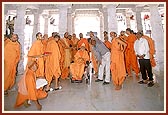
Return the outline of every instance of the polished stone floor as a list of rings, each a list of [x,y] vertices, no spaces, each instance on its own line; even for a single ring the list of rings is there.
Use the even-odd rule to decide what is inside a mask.
[[[8,96],[4,96],[4,112],[14,112],[33,111],[40,112],[42,111],[47,112],[98,112],[96,111],[103,112],[144,112],[142,111],[149,112],[155,111],[159,112],[163,112],[165,111],[164,92],[164,80],[165,80],[163,72],[159,73],[160,74],[155,73],[156,75],[156,82],[154,86],[152,87],[147,87],[147,85],[138,84],[138,78],[137,80],[134,76],[132,77],[127,77],[125,81],[124,80],[123,88],[117,92],[114,88],[114,86],[112,82],[110,84],[106,85],[102,85],[103,82],[94,82],[95,78],[93,76],[92,79],[91,84],[86,84],[84,80],[82,83],[71,83],[70,80],[61,80],[61,83],[62,89],[57,91],[50,92],[48,93],[48,97],[44,99],[39,101],[42,105],[42,109],[41,111],[37,111],[36,108],[35,104],[32,102],[30,107],[26,108],[23,106],[19,107],[21,108],[14,109],[13,106],[15,102],[16,98],[17,90],[16,92],[17,87],[16,86],[10,91]],[[140,77],[141,79],[141,74]]]

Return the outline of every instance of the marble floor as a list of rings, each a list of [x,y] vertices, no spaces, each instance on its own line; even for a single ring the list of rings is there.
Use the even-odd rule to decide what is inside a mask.
[[[94,82],[95,78],[93,76],[90,84],[86,84],[84,80],[82,83],[71,83],[70,80],[60,80],[61,82],[62,89],[57,91],[53,91],[48,93],[48,97],[42,100],[39,100],[42,106],[42,110],[41,111],[37,111],[35,105],[32,101],[31,105],[27,108],[23,106],[20,107],[16,109],[13,108],[16,98],[17,92],[17,88],[16,86],[10,91],[8,96],[4,96],[4,101],[2,109],[3,112],[23,112],[28,111],[41,112],[55,112],[53,113],[62,112],[111,112],[109,113],[118,112],[164,112],[165,110],[165,99],[164,92],[165,94],[164,85],[164,72],[160,72],[162,73],[155,73],[156,77],[156,82],[154,86],[152,87],[147,87],[147,85],[138,84],[138,79],[135,78],[135,76],[131,77],[127,77],[124,82],[123,87],[121,90],[117,91],[114,89],[114,86],[112,82],[110,84],[106,85],[102,85],[103,82]],[[141,79],[141,74],[140,77]]]

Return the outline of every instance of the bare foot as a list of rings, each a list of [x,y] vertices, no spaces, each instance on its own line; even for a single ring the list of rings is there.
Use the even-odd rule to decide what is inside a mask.
[[[24,105],[26,108],[30,106],[31,104],[28,103],[28,101],[27,99],[24,103]]]
[[[42,105],[38,104],[37,107],[38,110],[41,110],[42,109]]]
[[[121,85],[117,85],[115,89],[115,90],[119,90],[123,87]]]

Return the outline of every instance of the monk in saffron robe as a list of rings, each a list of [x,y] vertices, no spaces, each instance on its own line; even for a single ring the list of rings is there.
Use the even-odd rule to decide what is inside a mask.
[[[125,31],[121,31],[119,37],[119,39],[126,43],[127,45],[127,36],[125,35]],[[124,50],[124,57],[125,67],[126,65],[126,60],[125,62],[126,58],[126,52]]]
[[[72,34],[72,39],[71,39],[73,43],[72,50],[72,61],[74,61],[74,55],[76,54],[77,50],[77,46],[79,39],[77,38],[75,33]]]
[[[48,34],[44,34],[43,37],[42,41],[44,52],[46,52],[46,49],[48,41]],[[46,57],[44,57],[44,73],[45,71],[45,63]],[[45,75],[44,74],[44,76],[45,76]]]
[[[20,80],[18,84],[18,93],[16,101],[14,108],[15,106],[15,108],[21,106],[23,103],[26,107],[30,105],[29,103],[28,105],[28,100],[30,100],[34,101],[35,104],[38,110],[41,110],[42,108],[42,107],[39,102],[38,99],[42,99],[46,97],[47,95],[47,93],[39,88],[38,90],[36,87],[36,78],[35,71],[37,70],[38,66],[36,62],[34,61],[30,61],[29,63],[28,61],[27,67],[25,73],[21,79]]]
[[[45,52],[47,46],[48,38],[48,34],[44,34],[43,37],[42,41],[44,52]]]
[[[6,45],[10,40],[5,34],[4,36],[4,46],[6,46]]]
[[[63,79],[67,79],[69,76],[69,71],[70,73],[69,68],[72,60],[71,49],[72,46],[69,45],[72,45],[68,43],[70,43],[68,37],[69,33],[67,32],[65,32],[64,37],[62,40],[64,42],[65,46],[64,48],[65,50],[64,64],[63,71],[61,77]]]
[[[91,38],[89,38],[88,41],[90,50],[88,51],[90,51],[89,55],[90,53],[90,57],[93,67],[93,69],[95,73],[94,75],[97,76],[98,74],[98,63],[94,54],[92,47],[93,47],[91,43]]]
[[[20,59],[20,44],[18,42],[18,36],[17,34],[13,34],[11,38],[5,46],[4,49],[4,92],[6,96],[8,94],[8,90],[12,88],[15,82],[15,77],[17,65]]]
[[[43,38],[41,33],[39,31],[36,35],[37,40],[33,43],[28,53],[28,62],[32,60],[34,60],[35,61],[36,59],[39,66],[36,72],[36,76],[38,77],[42,77],[43,76],[44,78],[44,60],[43,56],[44,52],[44,47],[42,41]]]
[[[111,50],[111,42],[108,41],[108,32],[106,31],[102,32],[104,33],[104,43],[106,47],[110,50]]]
[[[82,77],[84,73],[84,69],[85,67],[86,61],[89,61],[89,57],[88,53],[85,49],[85,44],[83,43],[80,48],[77,52],[74,57],[75,57],[74,64],[73,62],[70,66],[70,71],[72,75],[72,80],[80,80],[78,81],[82,80]]]
[[[83,38],[83,34],[81,32],[79,35],[80,39],[78,43],[77,48],[80,48],[83,43],[84,43],[87,51],[89,52],[89,48],[90,50],[88,40],[85,38]]]
[[[136,55],[134,49],[134,43],[136,39],[136,37],[132,32],[131,34],[132,30],[129,28],[127,28],[126,31],[127,35],[128,33],[127,41],[127,45],[125,53],[126,70],[128,74],[128,76],[132,76],[131,71],[131,67],[132,69],[135,73],[137,78],[138,78],[138,74],[140,70],[139,69]]]
[[[108,41],[108,37],[105,37],[104,39],[104,43],[107,48],[111,51],[111,42]]]
[[[73,52],[73,46],[72,35],[68,35],[68,37],[67,41],[70,47],[71,57],[71,62],[72,62],[74,57]]]
[[[65,51],[64,47],[66,47],[65,43],[64,45],[64,40],[63,42],[61,38],[60,40],[60,36],[58,36],[58,40],[56,40],[56,41],[58,45],[61,57],[59,64],[60,64],[61,76],[62,79],[62,75],[64,66],[65,55]],[[63,79],[64,79],[64,78],[63,77]]]
[[[151,66],[154,67],[156,66],[156,62],[154,58],[154,55],[156,51],[155,50],[154,40],[148,36],[144,35],[141,37],[144,38],[148,41],[149,46],[149,50],[150,58]]]
[[[54,76],[55,80],[55,86],[54,90],[55,90],[59,89],[58,82],[58,78],[59,78],[61,74],[60,66],[59,62],[60,63],[61,56],[58,45],[56,42],[57,39],[57,42],[59,38],[58,35],[55,35],[54,38],[50,38],[47,45],[46,50],[46,52],[50,52],[50,53],[46,58],[46,62],[45,67],[46,65],[45,69],[46,79],[48,83],[47,86],[46,91],[49,91],[50,89],[51,82]]]
[[[124,58],[124,51],[126,47],[127,44],[125,43],[121,40],[119,39],[121,38],[117,38],[117,34],[114,32],[110,32],[110,36],[112,37],[111,54],[111,65],[110,69],[111,67],[112,79],[114,84],[116,88],[114,89],[119,90],[122,88],[123,81],[124,81],[126,76],[126,72]]]
[[[125,35],[125,31],[121,31],[119,37],[119,38],[125,42],[127,41],[127,36]]]

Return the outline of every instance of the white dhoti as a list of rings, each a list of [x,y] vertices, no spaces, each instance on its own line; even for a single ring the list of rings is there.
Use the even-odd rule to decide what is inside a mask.
[[[110,82],[110,52],[107,52],[106,54],[102,56],[102,60],[100,61],[102,61],[99,67],[98,75],[98,79],[103,80],[104,69],[105,67],[105,82]]]

